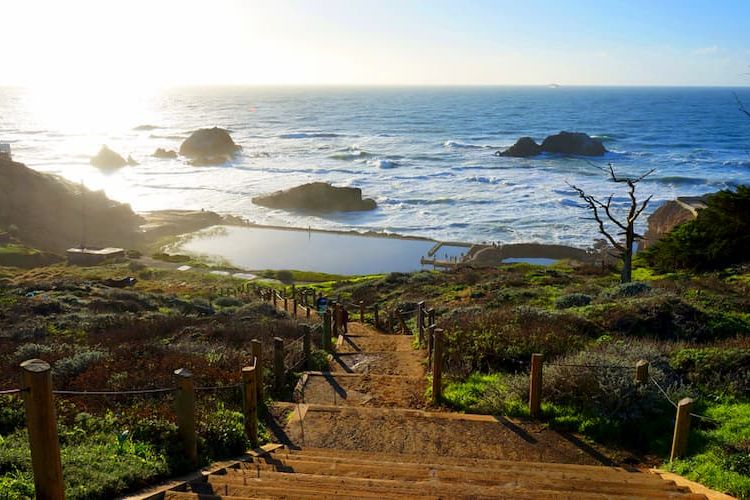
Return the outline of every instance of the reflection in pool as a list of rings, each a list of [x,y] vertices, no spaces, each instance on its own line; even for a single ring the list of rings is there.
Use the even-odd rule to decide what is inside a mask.
[[[298,230],[251,227],[219,226],[198,233],[172,251],[178,253],[183,253],[221,259],[241,268],[254,270],[271,269],[290,269],[348,275],[371,274],[394,272],[408,272],[422,269],[420,258],[426,255],[435,242],[430,240],[415,240]],[[468,248],[449,246],[442,246],[439,255],[460,256]]]

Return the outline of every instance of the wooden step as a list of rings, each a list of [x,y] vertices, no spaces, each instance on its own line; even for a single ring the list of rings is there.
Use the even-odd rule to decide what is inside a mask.
[[[344,488],[348,490],[375,493],[409,495],[436,495],[505,496],[509,490],[541,490],[563,494],[570,493],[593,493],[619,495],[630,494],[651,498],[681,498],[685,492],[673,488],[667,489],[651,484],[613,484],[596,481],[576,480],[556,481],[540,477],[526,478],[520,475],[505,482],[488,485],[472,483],[449,483],[433,479],[418,481],[408,481],[352,477],[332,476],[313,474],[260,471],[260,478],[247,472],[229,471],[224,475],[212,475],[208,477],[208,484],[223,491],[233,491],[232,488],[265,481],[269,484],[279,485],[283,484],[291,487],[326,488]],[[199,489],[198,492],[207,492]]]
[[[450,482],[476,482],[480,484],[490,484],[494,482],[503,482],[513,477],[536,477],[541,476],[559,481],[566,480],[595,480],[619,484],[633,484],[637,483],[670,487],[670,483],[653,474],[643,473],[613,472],[611,468],[603,467],[598,471],[569,471],[549,470],[543,467],[510,467],[501,469],[391,462],[378,462],[355,459],[337,459],[306,457],[291,455],[282,458],[275,454],[269,457],[257,457],[240,464],[239,468],[250,471],[257,470],[276,470],[280,472],[297,472],[313,474],[336,475],[351,477],[364,477],[407,480],[424,480],[432,478]]]
[[[323,461],[327,460],[356,461],[363,464],[382,463],[425,464],[432,466],[447,466],[477,468],[495,470],[510,469],[521,470],[542,468],[552,471],[586,471],[597,472],[603,469],[609,472],[641,473],[640,469],[598,465],[584,465],[549,462],[518,461],[495,459],[451,457],[431,455],[427,456],[410,454],[389,453],[323,448],[313,448],[297,449],[284,446],[274,450],[272,454],[298,457],[313,458]]]

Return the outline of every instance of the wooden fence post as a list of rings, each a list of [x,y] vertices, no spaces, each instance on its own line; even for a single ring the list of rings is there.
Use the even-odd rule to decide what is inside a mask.
[[[241,373],[243,385],[243,399],[244,421],[245,433],[253,449],[258,446],[258,429],[257,406],[257,378],[256,380],[257,367],[250,366],[248,367],[243,367]]]
[[[175,398],[176,419],[178,428],[178,433],[183,443],[184,451],[192,468],[196,468],[198,463],[196,425],[194,384],[191,372],[186,369],[182,368],[174,371],[177,387]]]
[[[297,318],[298,308],[298,303],[296,295],[294,295],[292,299],[293,305],[293,317],[296,318]]]
[[[434,404],[438,404],[442,399],[442,382],[443,360],[443,329],[434,329],[434,350],[433,354],[434,358],[432,365],[432,399]]]
[[[57,432],[56,416],[51,376],[51,369],[49,364],[39,359],[31,359],[21,363],[21,385],[24,401],[35,488],[36,498],[48,500],[64,500],[64,486],[60,454],[59,438]]]
[[[359,301],[360,322],[360,323],[364,323],[365,321],[365,306],[363,301]]]
[[[635,380],[636,384],[641,385],[647,384],[648,380],[649,362],[645,360],[639,360],[636,364]]]
[[[307,370],[311,369],[312,362],[311,355],[311,329],[309,325],[301,325],[303,332],[303,345],[304,363]]]
[[[434,308],[432,308],[428,310],[428,325],[436,324],[435,323],[435,312]]]
[[[322,344],[323,350],[327,352],[331,352],[331,341],[332,333],[331,328],[332,318],[332,314],[330,309],[326,309],[323,318],[323,323]]]
[[[255,366],[256,370],[255,373],[256,391],[257,395],[256,398],[258,403],[262,402],[264,397],[263,376],[263,372],[264,366],[262,352],[262,345],[261,341],[257,339],[253,339],[251,342],[251,351],[252,355],[255,359]]]
[[[311,308],[310,306],[306,306],[305,308],[306,312],[306,319],[308,319],[309,320],[311,316]]]
[[[424,343],[424,301],[420,301],[417,305],[417,318],[416,318],[418,329],[418,338],[420,349]]]
[[[275,337],[273,341],[274,361],[274,389],[277,395],[281,392],[284,384],[284,375],[285,371],[284,362],[284,340],[279,337]]]
[[[285,295],[283,298],[284,307],[284,311],[287,311],[288,313],[288,297]]]
[[[684,398],[678,402],[675,425],[670,457],[670,462],[686,454],[687,450],[688,439],[691,419],[690,415],[694,400],[690,398]]]
[[[538,418],[540,415],[541,404],[542,384],[543,354],[532,354],[531,359],[529,398],[529,410],[532,418]]]
[[[272,289],[271,293],[272,297],[272,300],[274,309],[277,308],[277,295],[276,291]]]
[[[433,363],[432,360],[434,348],[435,328],[436,328],[434,323],[431,323],[428,327],[428,337],[427,341],[428,353],[428,367],[432,367]]]
[[[374,322],[374,326],[376,330],[380,328],[379,321],[379,308],[377,303],[376,302],[373,306]]]

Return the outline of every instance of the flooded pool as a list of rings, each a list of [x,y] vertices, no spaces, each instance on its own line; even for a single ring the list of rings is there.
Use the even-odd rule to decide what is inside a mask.
[[[212,259],[220,259],[240,268],[252,270],[273,269],[289,269],[347,275],[374,274],[392,272],[409,272],[423,269],[420,260],[437,242],[430,240],[417,240],[287,229],[226,226],[217,226],[194,234],[176,247],[169,249],[170,253],[182,253]],[[468,248],[445,245],[440,248],[439,256],[457,257],[466,252]]]

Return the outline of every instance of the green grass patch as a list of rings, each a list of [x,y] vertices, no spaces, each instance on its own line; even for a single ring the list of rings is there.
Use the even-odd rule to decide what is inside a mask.
[[[448,406],[456,410],[473,413],[483,413],[486,408],[482,403],[485,395],[491,387],[502,387],[503,374],[499,373],[487,374],[477,373],[473,373],[463,381],[449,381],[445,386],[443,392],[443,402]]]
[[[702,425],[695,421],[689,444],[690,457],[672,462],[666,467],[670,470],[714,489],[728,493],[742,499],[750,499],[750,403],[734,403],[730,402],[709,407],[705,411],[706,416],[718,422],[714,425]]]

